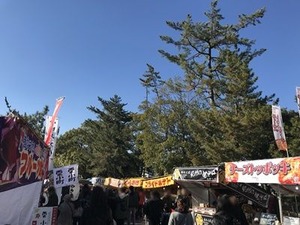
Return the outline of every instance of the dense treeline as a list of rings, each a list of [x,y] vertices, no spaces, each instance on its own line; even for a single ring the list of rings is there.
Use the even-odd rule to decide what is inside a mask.
[[[139,113],[128,112],[124,109],[125,105],[119,96],[114,96],[108,100],[98,98],[100,106],[91,106],[87,108],[97,116],[95,120],[87,119],[79,128],[68,131],[60,137],[57,144],[56,165],[58,166],[76,163],[80,165],[81,174],[85,177],[94,175],[98,176],[127,177],[140,176],[145,173],[159,175],[171,173],[174,167],[181,166],[196,166],[221,163],[225,161],[248,160],[281,156],[276,149],[272,132],[271,115],[271,105],[279,102],[274,96],[263,96],[256,86],[257,77],[251,66],[252,61],[264,53],[266,49],[256,49],[255,41],[241,35],[242,31],[247,28],[259,24],[265,13],[265,9],[261,9],[249,15],[242,14],[238,18],[238,22],[234,24],[225,24],[216,0],[212,1],[209,11],[205,13],[206,21],[194,22],[192,16],[188,15],[186,20],[178,22],[167,22],[167,26],[178,33],[177,37],[161,36],[161,40],[175,49],[171,52],[159,49],[159,53],[166,59],[166,63],[176,64],[183,73],[166,80],[153,66],[147,65],[147,70],[140,80],[142,85],[146,90],[145,101],[141,102]],[[283,117],[285,124],[287,139],[291,155],[300,155],[300,121],[296,112],[284,110]]]

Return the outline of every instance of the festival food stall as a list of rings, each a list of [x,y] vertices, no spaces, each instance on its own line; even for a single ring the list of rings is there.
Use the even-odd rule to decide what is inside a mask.
[[[264,189],[255,184],[235,183],[225,183],[225,169],[224,164],[217,166],[206,166],[190,168],[176,168],[173,175],[173,178],[177,184],[187,189],[192,194],[193,208],[196,214],[197,224],[209,224],[215,211],[218,196],[225,194],[232,194],[238,196],[241,202],[245,203],[243,209],[246,213],[246,217],[253,208],[263,210],[267,209],[271,195],[267,193]],[[253,219],[252,214],[248,216],[249,220]]]
[[[225,163],[225,181],[229,183],[259,184],[266,184],[270,185],[276,191],[278,199],[279,213],[280,220],[283,221],[283,224],[290,224],[286,216],[290,216],[283,211],[282,196],[285,196],[292,191],[293,195],[295,196],[299,194],[298,190],[298,186],[300,183],[300,157],[295,157],[293,158],[281,158],[249,161],[233,162]],[[290,220],[296,221],[295,217],[288,219]],[[265,223],[261,221],[261,225]],[[298,222],[293,224],[299,224]],[[289,205],[291,206],[291,201]],[[273,216],[273,221],[275,218]]]
[[[173,175],[173,179],[177,182],[176,183],[185,188],[190,192],[192,196],[193,208],[197,225],[205,225],[210,224],[215,213],[216,209],[212,207],[216,201],[217,197],[214,191],[219,188],[223,188],[219,183],[219,166],[204,166],[202,167],[180,168],[176,168]]]

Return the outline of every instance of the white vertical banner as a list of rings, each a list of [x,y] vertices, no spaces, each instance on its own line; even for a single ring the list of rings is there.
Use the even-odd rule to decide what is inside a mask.
[[[48,169],[49,171],[53,170],[53,164],[55,151],[57,138],[58,137],[59,129],[59,125],[58,118],[56,118],[53,124],[53,128],[51,133],[51,137],[49,145],[50,149],[49,160],[49,165]],[[49,136],[48,135],[50,125],[52,122],[52,116],[47,116],[46,119],[46,130],[45,137]]]
[[[296,87],[296,96],[298,108],[299,115],[300,117],[300,87]]]
[[[273,104],[272,109],[272,124],[274,136],[278,149],[282,151],[287,151],[288,149],[285,134],[284,130],[282,117],[281,110],[280,106],[274,106]]]
[[[78,177],[78,166],[76,163],[75,165],[71,165],[63,167],[53,169],[54,180],[54,184],[55,188],[74,185],[78,183],[79,182]]]

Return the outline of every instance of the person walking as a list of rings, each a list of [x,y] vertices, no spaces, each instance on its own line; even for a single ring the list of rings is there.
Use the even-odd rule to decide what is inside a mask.
[[[81,224],[84,225],[112,225],[113,222],[111,210],[108,204],[108,201],[107,196],[102,187],[98,186],[94,187],[92,192],[89,206],[85,209],[84,214],[85,215],[83,220]]]
[[[143,212],[143,208],[146,200],[145,192],[142,190],[141,189],[138,193],[139,197],[139,201],[137,215],[139,219],[142,219],[144,214]]]
[[[179,193],[179,194],[176,199],[175,202],[175,206],[176,208],[176,204],[179,199],[187,199],[185,200],[187,203],[190,210],[192,207],[192,200],[190,192],[187,189],[183,188],[182,188]]]
[[[74,210],[73,206],[71,202],[72,195],[68,194],[63,197],[63,201],[60,205],[58,209],[58,225],[73,225],[73,214]]]
[[[150,196],[150,200],[147,202],[146,203],[144,208],[144,212],[147,217],[149,221],[150,225],[160,225],[161,217],[162,219],[163,207],[163,203],[161,199],[160,200],[160,195],[158,191],[153,191],[155,192],[151,192]]]
[[[129,198],[127,194],[126,193],[126,188],[122,187],[124,188],[120,188],[118,192],[118,196],[116,197],[114,214],[114,218],[117,224],[118,225],[124,225],[126,220],[128,219],[129,207]]]
[[[162,199],[163,205],[163,213],[162,220],[161,224],[164,225],[168,225],[169,218],[173,207],[173,201],[170,190],[166,189],[168,190],[165,190],[164,195]]]
[[[136,215],[139,204],[139,196],[137,192],[135,190],[133,186],[130,186],[129,189],[129,206],[128,225],[132,224],[131,223],[131,221],[133,225],[135,225],[136,219]]]
[[[176,204],[177,206],[174,212],[171,213],[169,220],[168,225],[192,225],[194,224],[194,220],[192,215],[190,211],[189,210],[189,203],[188,198],[181,198],[177,200]]]

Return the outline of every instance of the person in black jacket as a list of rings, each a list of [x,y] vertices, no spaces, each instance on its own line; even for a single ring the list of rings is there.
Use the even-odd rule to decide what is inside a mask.
[[[244,213],[241,207],[239,206],[237,197],[233,195],[229,197],[229,199],[232,206],[232,212],[234,217],[239,221],[241,225],[248,225],[248,222]]]
[[[81,222],[82,225],[110,225],[113,223],[112,214],[111,210],[109,206],[107,196],[102,187],[98,186],[97,186],[95,187],[94,187],[91,195],[90,202],[89,206],[85,209],[84,209],[83,213],[84,215]]]
[[[52,186],[51,186],[47,189],[48,197],[48,203],[44,206],[47,207],[51,207],[58,206],[58,196],[57,196],[55,188]]]
[[[172,211],[173,205],[173,200],[171,195],[171,191],[167,189],[168,190],[165,190],[163,198],[162,196],[163,206],[163,213],[162,220],[161,224],[164,225],[168,225],[170,215]]]
[[[233,207],[230,201],[230,196],[228,195],[222,195],[218,200],[217,207],[217,211],[215,215],[213,217],[212,225],[242,225],[234,216],[234,215],[232,212]]]
[[[144,208],[144,212],[148,219],[149,219],[150,225],[159,225],[162,216],[163,208],[163,203],[161,199],[160,200],[160,196],[159,192],[155,191],[153,192],[151,192],[151,196],[150,200],[146,203]]]
[[[135,225],[136,219],[136,214],[139,204],[139,196],[137,192],[135,190],[133,186],[130,186],[129,189],[129,210],[128,221],[128,225],[130,225],[131,222]]]

